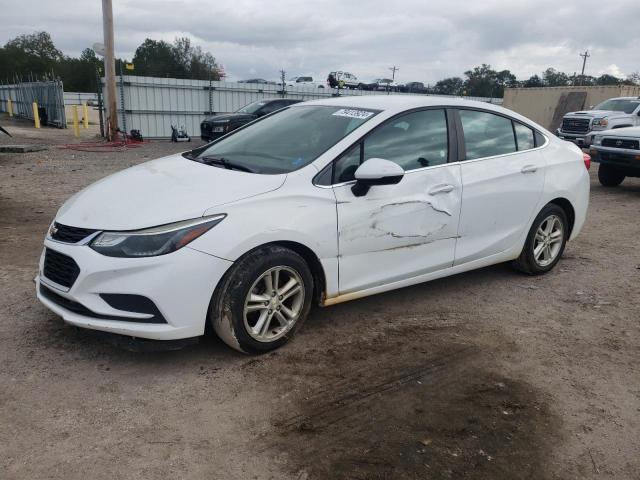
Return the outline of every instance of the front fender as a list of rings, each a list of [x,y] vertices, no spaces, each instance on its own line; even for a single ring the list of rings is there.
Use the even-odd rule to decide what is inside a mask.
[[[282,242],[293,242],[303,245],[312,251],[323,266],[328,294],[337,293],[338,252],[336,202],[332,189],[320,188],[308,184],[301,188],[289,187],[230,204],[225,208],[208,210],[205,214],[226,213],[227,217],[207,233],[193,241],[189,246],[194,249],[226,260],[235,261],[247,252],[267,243]]]

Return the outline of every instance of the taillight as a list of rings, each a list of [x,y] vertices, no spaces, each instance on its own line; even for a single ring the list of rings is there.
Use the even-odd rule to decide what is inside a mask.
[[[585,153],[583,153],[583,158],[585,166],[587,169],[588,170],[590,169],[591,161],[591,157],[589,154]]]

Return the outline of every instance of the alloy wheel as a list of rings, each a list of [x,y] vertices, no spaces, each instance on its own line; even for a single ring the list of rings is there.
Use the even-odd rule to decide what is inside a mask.
[[[294,325],[299,318],[303,308],[305,292],[304,283],[300,275],[292,267],[278,266],[269,269],[256,280],[250,289],[245,300],[244,311],[244,322],[247,333],[254,339],[261,342],[272,342],[285,335]]]
[[[564,239],[564,230],[562,220],[556,215],[550,215],[541,222],[535,234],[533,254],[536,263],[542,267],[546,267],[555,261],[561,250]]]

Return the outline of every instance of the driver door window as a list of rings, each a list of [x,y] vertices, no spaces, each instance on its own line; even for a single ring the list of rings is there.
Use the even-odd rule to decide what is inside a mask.
[[[354,172],[362,162],[372,158],[380,158],[392,161],[399,165],[406,171],[447,163],[448,155],[448,142],[447,123],[445,111],[440,109],[413,112],[393,119],[379,127],[366,137],[362,143],[355,146],[338,159],[335,165],[334,183],[340,183],[354,180]]]

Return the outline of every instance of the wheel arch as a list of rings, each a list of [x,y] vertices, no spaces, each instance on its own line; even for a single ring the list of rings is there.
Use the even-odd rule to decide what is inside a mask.
[[[315,252],[304,244],[298,242],[286,240],[276,241],[259,246],[258,248],[270,245],[278,245],[289,249],[299,254],[305,260],[312,272],[314,283],[314,302],[317,304],[321,304],[326,292],[326,275],[323,267]]]
[[[631,127],[634,126],[629,124],[624,124],[622,125],[618,125],[611,127],[611,129],[615,129]]]
[[[569,223],[569,228],[568,237],[570,237],[575,223],[575,210],[573,206],[569,200],[563,197],[557,197],[546,204],[554,204],[562,208],[566,215]]]
[[[234,263],[238,262],[242,258],[259,249],[271,246],[279,246],[290,249],[300,255],[305,261],[309,267],[313,275],[314,287],[313,299],[316,304],[321,304],[326,294],[327,284],[326,272],[316,253],[309,247],[299,242],[290,240],[275,240],[254,246],[245,252],[236,259]],[[214,295],[218,292],[221,282],[215,287]]]

